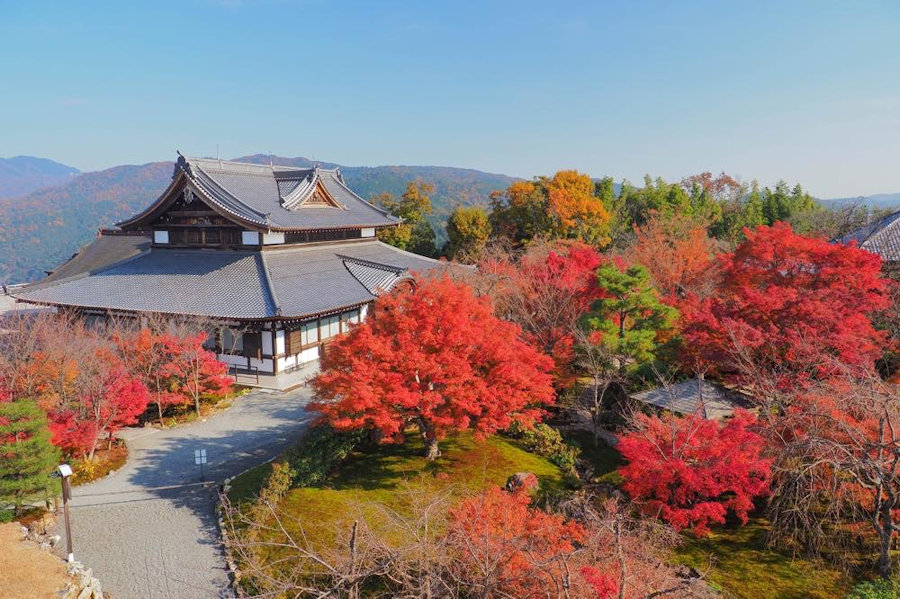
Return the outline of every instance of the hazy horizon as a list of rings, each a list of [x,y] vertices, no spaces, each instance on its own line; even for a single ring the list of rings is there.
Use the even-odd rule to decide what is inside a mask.
[[[10,93],[0,96],[1,154],[43,156],[85,171],[174,159],[176,148],[189,155],[235,157],[262,152],[356,165],[429,165],[468,168],[526,178],[566,168],[640,183],[645,173],[672,181],[701,171],[721,172],[770,186],[780,179],[801,184],[818,198],[850,197],[900,191],[900,177],[893,162],[900,146],[900,6],[885,2],[761,2],[750,5],[722,5],[716,2],[571,3],[551,9],[545,2],[504,2],[439,4],[408,2],[379,3],[276,0],[161,2],[129,6],[99,1],[88,5],[0,2],[0,49],[8,57],[0,71]]]

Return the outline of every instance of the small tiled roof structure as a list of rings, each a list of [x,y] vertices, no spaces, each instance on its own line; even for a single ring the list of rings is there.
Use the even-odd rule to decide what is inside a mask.
[[[172,191],[187,183],[193,193],[197,194],[212,208],[228,218],[249,228],[276,232],[352,228],[378,228],[399,224],[399,219],[357,195],[347,187],[338,169],[304,168],[251,164],[178,156],[170,187],[144,211],[118,224],[124,230],[140,229],[165,209]]]
[[[365,304],[413,272],[429,272],[448,267],[447,263],[403,251],[376,240],[357,240],[338,243],[295,245],[261,251],[149,248],[132,254],[135,237],[131,237],[132,244],[120,244],[120,259],[110,262],[111,247],[107,242],[118,237],[101,235],[92,245],[106,245],[106,252],[89,246],[49,277],[39,282],[11,292],[16,299],[36,304],[71,306],[88,309],[186,315],[249,321],[300,319],[331,313]],[[106,263],[97,267],[85,257],[103,253]]]
[[[885,263],[900,263],[900,210],[835,240],[837,242],[845,244],[855,241],[859,247],[879,255]]]
[[[736,407],[747,407],[748,402],[744,396],[737,392],[727,389],[719,384],[698,378],[693,378],[689,380],[629,395],[630,398],[658,408],[685,415],[692,414],[698,414],[707,419],[718,420],[732,416]]]

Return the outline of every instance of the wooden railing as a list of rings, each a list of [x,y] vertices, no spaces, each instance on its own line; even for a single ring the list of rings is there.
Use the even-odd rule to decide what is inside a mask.
[[[255,366],[238,367],[237,365],[229,365],[228,374],[234,377],[235,383],[240,383],[238,376],[245,375],[249,377],[255,377],[255,383],[259,385],[259,368]]]

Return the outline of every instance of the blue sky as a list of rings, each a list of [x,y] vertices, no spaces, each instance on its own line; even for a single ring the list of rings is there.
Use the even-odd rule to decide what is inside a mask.
[[[27,154],[47,157],[87,170],[174,158],[176,148],[189,155],[237,156],[256,152],[307,157],[353,165],[434,164],[469,167],[527,177],[567,168],[639,182],[646,172],[672,180],[704,170],[728,172],[745,180],[800,182],[820,197],[900,191],[900,3],[855,1],[542,2],[205,0],[134,2],[0,2],[0,156]]]

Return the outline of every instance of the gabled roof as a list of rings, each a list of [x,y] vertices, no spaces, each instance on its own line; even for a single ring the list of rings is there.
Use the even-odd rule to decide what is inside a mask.
[[[746,407],[748,402],[740,393],[728,389],[716,383],[697,378],[629,395],[629,397],[655,407],[684,415],[697,414],[705,418],[718,420],[732,415],[736,407]]]
[[[880,256],[884,262],[900,262],[900,210],[893,213],[837,239],[836,241],[845,244],[855,240],[859,247]]]
[[[372,301],[380,292],[388,290],[412,272],[425,272],[445,268],[449,264],[402,251],[375,240],[366,240],[310,245],[298,245],[263,251],[152,248],[112,264],[64,278],[43,281],[10,292],[16,299],[30,303],[121,311],[150,312],[242,320],[297,319],[333,312]]]
[[[304,168],[250,164],[179,156],[175,166],[172,183],[158,199],[143,212],[118,224],[125,229],[135,229],[148,225],[172,201],[178,197],[186,185],[212,208],[240,224],[256,229],[280,231],[394,226],[400,220],[363,199],[347,187],[338,169]]]

